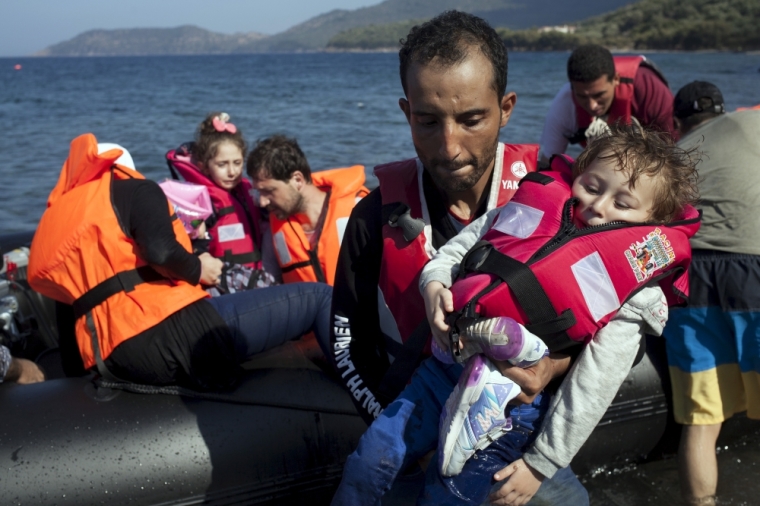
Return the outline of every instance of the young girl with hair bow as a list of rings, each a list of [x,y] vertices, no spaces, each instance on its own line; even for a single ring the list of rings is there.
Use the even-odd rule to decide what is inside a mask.
[[[209,191],[214,212],[205,222],[207,235],[193,241],[195,252],[206,251],[225,262],[225,270],[218,283],[207,290],[213,295],[266,286],[277,283],[275,278],[263,268],[261,249],[263,224],[251,185],[243,176],[243,168],[247,147],[240,130],[230,120],[229,114],[222,112],[212,112],[198,126],[194,142],[186,143],[167,153],[166,158],[172,175],[177,179],[181,176],[188,182],[206,186]]]

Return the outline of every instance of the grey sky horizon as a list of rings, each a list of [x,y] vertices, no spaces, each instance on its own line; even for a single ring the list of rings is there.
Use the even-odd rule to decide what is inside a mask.
[[[383,0],[217,0],[123,0],[118,1],[90,0],[70,0],[63,2],[52,0],[0,0],[0,57],[19,57],[28,56],[49,46],[70,39],[83,32],[95,29],[166,28],[190,24],[215,32],[229,34],[243,32],[258,32],[271,35],[283,31],[312,17],[336,9],[346,9],[351,10],[378,4]]]

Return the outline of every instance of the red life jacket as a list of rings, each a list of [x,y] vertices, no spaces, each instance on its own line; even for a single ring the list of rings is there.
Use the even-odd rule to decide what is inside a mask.
[[[375,167],[375,174],[379,179],[383,208],[392,210],[383,227],[383,250],[379,282],[379,287],[384,300],[378,300],[383,332],[401,343],[405,342],[416,328],[425,318],[424,302],[418,288],[419,277],[424,266],[435,252],[432,242],[432,231],[429,212],[423,190],[422,179],[424,169],[418,158]],[[522,177],[537,169],[538,145],[513,145],[498,143],[495,166],[487,203],[488,210],[504,205],[512,198]],[[405,239],[403,227],[399,226],[398,218],[407,212],[414,219],[421,220],[420,225],[424,222],[424,227],[421,233],[409,239]],[[389,322],[382,317],[389,312],[394,322]],[[424,351],[429,354],[429,342]]]
[[[166,155],[167,162],[173,174],[175,169],[187,182],[203,185],[208,188],[215,214],[207,220],[207,227],[211,240],[209,247],[210,254],[228,263],[245,265],[257,269],[261,269],[261,255],[260,248],[261,240],[259,207],[255,204],[252,194],[253,188],[249,181],[244,178],[232,191],[227,191],[219,187],[193,164],[189,158],[177,154],[175,150],[171,150]]]
[[[631,123],[631,113],[634,96],[634,80],[639,67],[643,65],[650,69],[667,85],[667,81],[658,68],[643,56],[617,56],[613,57],[616,72],[620,79],[619,85],[615,88],[615,96],[607,114],[607,123],[611,125],[619,122],[627,125]],[[589,113],[578,104],[574,94],[572,95],[575,106],[577,131],[571,140],[571,144],[579,142],[585,147],[585,131],[594,119]]]
[[[688,269],[691,259],[690,239],[700,227],[699,212],[689,205],[676,220],[664,225],[616,222],[578,229],[573,223],[575,200],[571,194],[572,177],[566,157],[554,157],[551,171],[531,174],[524,179],[519,191],[501,211],[491,228],[463,259],[461,273],[466,276],[452,285],[455,311],[464,318],[509,316],[526,325],[528,329],[545,339],[551,349],[558,350],[577,342],[587,342],[610,320],[625,301],[646,285],[657,279],[670,304],[683,304],[688,294]]]

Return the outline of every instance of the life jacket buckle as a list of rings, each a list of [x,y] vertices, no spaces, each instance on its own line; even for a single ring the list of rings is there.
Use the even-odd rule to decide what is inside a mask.
[[[411,217],[409,205],[402,203],[390,214],[388,221],[388,225],[394,228],[401,228],[404,239],[409,243],[421,234],[425,226],[423,219],[416,219]]]

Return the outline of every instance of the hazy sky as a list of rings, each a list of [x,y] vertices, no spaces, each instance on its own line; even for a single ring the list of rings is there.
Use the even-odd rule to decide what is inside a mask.
[[[380,3],[382,0],[0,0],[0,56],[20,56],[29,55],[50,45],[69,39],[82,32],[93,29],[135,28],[142,27],[173,27],[186,24],[193,24],[212,31],[223,33],[248,32],[252,31],[273,34],[279,32],[319,14],[335,9],[354,9]]]

